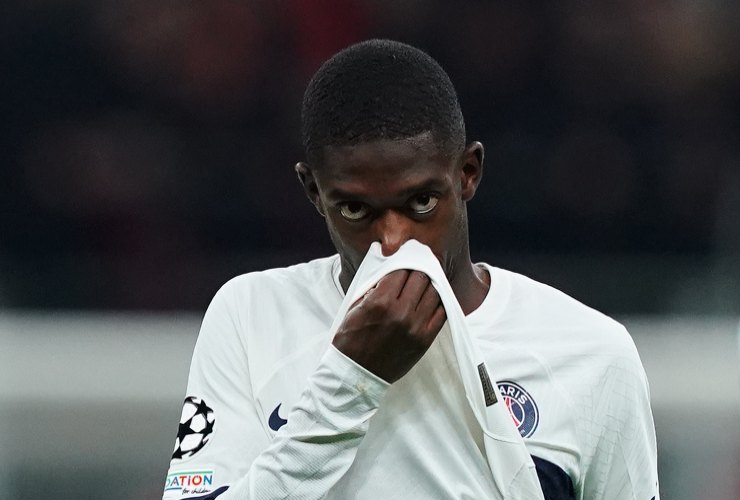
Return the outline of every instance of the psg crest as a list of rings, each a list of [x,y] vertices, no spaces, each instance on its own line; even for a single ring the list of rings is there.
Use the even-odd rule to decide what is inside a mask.
[[[212,409],[200,398],[189,396],[184,401],[175,447],[172,457],[174,459],[182,459],[190,457],[202,449],[208,442],[214,429],[215,421],[215,415]]]
[[[524,390],[521,386],[511,381],[499,381],[498,386],[504,402],[514,422],[522,437],[526,438],[532,435],[536,430],[539,420],[539,411],[537,405],[528,392]]]

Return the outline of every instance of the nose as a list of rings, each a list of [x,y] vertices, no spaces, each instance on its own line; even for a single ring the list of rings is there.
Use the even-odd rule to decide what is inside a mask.
[[[398,212],[391,210],[387,210],[379,217],[374,222],[376,240],[380,242],[383,255],[388,256],[393,254],[407,241],[413,238],[413,221]]]

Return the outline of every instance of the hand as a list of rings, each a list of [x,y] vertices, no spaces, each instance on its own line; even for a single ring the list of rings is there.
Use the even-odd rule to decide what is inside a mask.
[[[429,348],[447,319],[439,296],[427,275],[419,271],[397,270],[385,276],[364,296],[349,309],[333,340],[334,346],[357,363],[388,382],[393,383],[407,373]]]

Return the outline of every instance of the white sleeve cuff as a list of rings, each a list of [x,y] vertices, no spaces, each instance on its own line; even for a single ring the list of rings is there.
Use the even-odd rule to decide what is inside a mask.
[[[343,433],[347,432],[364,434],[369,419],[376,411],[382,398],[391,385],[358,364],[331,345],[322,358],[316,370],[309,379],[307,389],[288,417],[289,424],[280,431],[291,432],[299,432],[303,431],[316,432]],[[297,428],[290,425],[291,418],[302,422]]]
[[[344,381],[346,385],[353,386],[361,393],[366,393],[371,397],[379,400],[385,393],[391,384],[354,361],[331,344],[329,348],[323,357],[320,364],[325,365]]]

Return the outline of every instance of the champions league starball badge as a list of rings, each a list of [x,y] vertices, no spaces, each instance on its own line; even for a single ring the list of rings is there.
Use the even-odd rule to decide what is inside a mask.
[[[174,459],[184,459],[190,457],[202,449],[209,441],[214,429],[215,421],[215,415],[212,409],[200,398],[189,396],[184,401],[182,413],[177,435],[175,447],[172,457]]]
[[[517,384],[511,381],[499,381],[498,385],[503,401],[523,439],[532,435],[536,430],[539,420],[539,411],[535,402],[526,390]]]

